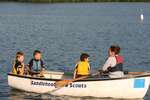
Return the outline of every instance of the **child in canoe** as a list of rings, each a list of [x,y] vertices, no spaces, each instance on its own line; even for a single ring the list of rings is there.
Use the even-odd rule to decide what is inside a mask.
[[[24,63],[24,53],[22,52],[17,52],[16,54],[16,58],[14,64],[13,63],[12,73],[15,74],[24,75],[24,68],[25,70]]]
[[[35,50],[33,54],[33,57],[35,57],[31,59],[29,63],[29,73],[33,76],[34,75],[38,75],[42,76],[42,73],[45,68],[44,65],[42,58],[42,54],[41,51],[37,50]]]
[[[80,60],[76,65],[74,71],[73,79],[78,78],[82,76],[88,76],[90,74],[90,70],[89,59],[89,55],[85,53],[83,53],[82,55],[81,53]]]
[[[120,47],[118,46],[113,45],[111,46],[110,47],[108,51],[108,54],[109,56],[107,60],[103,66],[102,69],[104,72],[108,72],[110,78],[114,78],[123,77],[124,76],[123,69],[123,58],[120,54],[119,56],[120,51]]]

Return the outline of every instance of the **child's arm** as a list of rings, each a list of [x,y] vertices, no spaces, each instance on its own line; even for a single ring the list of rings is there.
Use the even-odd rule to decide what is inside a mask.
[[[102,68],[103,71],[107,71],[109,67],[111,67],[115,65],[116,63],[116,61],[114,57],[109,57],[105,63]]]
[[[75,67],[73,77],[73,79],[75,79],[77,74],[77,70],[78,64],[76,64]]]
[[[77,72],[75,68],[74,72],[73,77],[74,80],[76,77],[76,72]]]
[[[33,63],[33,59],[31,59],[28,64],[28,71],[31,75],[32,73],[32,69]]]
[[[41,61],[41,71],[45,70],[45,65],[42,59]]]
[[[88,69],[90,75],[90,64],[88,62]]]

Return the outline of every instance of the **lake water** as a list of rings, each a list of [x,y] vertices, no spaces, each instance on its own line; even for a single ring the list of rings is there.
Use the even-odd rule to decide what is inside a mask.
[[[7,74],[11,69],[11,65],[17,51],[24,51],[26,57],[25,61],[26,65],[31,58],[32,58],[32,54],[35,49],[40,49],[43,53],[43,58],[48,70],[63,71],[67,73],[65,74],[71,75],[75,64],[78,60],[81,53],[86,52],[90,54],[90,59],[91,69],[95,70],[101,67],[104,63],[107,56],[107,50],[111,44],[116,44],[120,45],[122,49],[121,53],[125,59],[124,69],[131,71],[150,71],[150,3],[97,3],[65,4],[41,4],[19,3],[13,3],[0,3],[0,100],[23,100],[38,99],[67,100],[71,99],[78,100],[84,99],[88,100],[92,99],[101,100],[108,100],[104,99],[87,97],[82,98],[78,97],[58,96],[54,96],[47,94],[42,95],[38,94],[23,92],[16,90],[12,90],[7,84]],[[150,100],[150,90],[144,98],[146,100]],[[144,15],[144,20],[143,23],[140,19],[140,15],[142,12]]]

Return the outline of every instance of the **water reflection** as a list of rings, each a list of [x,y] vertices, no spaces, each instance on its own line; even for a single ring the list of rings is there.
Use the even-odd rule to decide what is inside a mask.
[[[43,94],[31,93],[18,90],[14,89],[10,89],[9,100],[38,100],[36,99],[40,100],[38,99],[43,100],[92,100],[90,99],[95,100],[130,100],[128,99],[118,99],[106,98],[102,98],[88,97],[89,96],[85,97],[80,97],[66,96],[56,96],[48,94]],[[143,99],[129,99],[132,100],[145,100]]]

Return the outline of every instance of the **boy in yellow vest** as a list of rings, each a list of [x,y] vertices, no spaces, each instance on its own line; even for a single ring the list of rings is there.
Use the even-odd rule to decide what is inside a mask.
[[[73,79],[83,76],[88,76],[90,74],[90,70],[89,59],[89,55],[85,53],[82,53],[80,57],[80,61],[76,64],[74,71]]]

